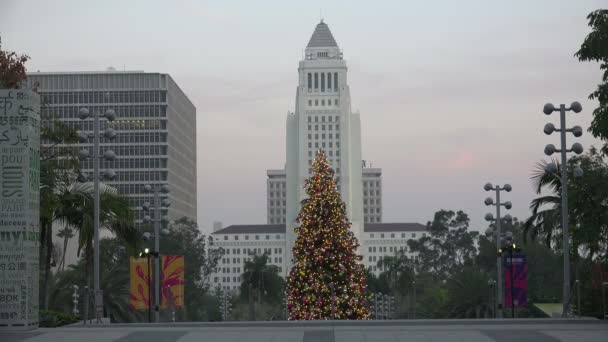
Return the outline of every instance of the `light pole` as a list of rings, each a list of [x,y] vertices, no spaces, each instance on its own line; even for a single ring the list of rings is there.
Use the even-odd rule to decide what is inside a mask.
[[[494,205],[496,208],[496,218],[489,212],[485,217],[486,221],[496,221],[496,236],[497,266],[497,308],[496,314],[497,318],[502,318],[503,301],[502,286],[503,288],[502,279],[502,253],[500,252],[501,248],[501,220],[500,209],[503,205],[507,210],[511,209],[512,205],[510,201],[504,202],[500,202],[500,192],[503,191],[509,192],[513,189],[510,184],[505,184],[502,188],[498,185],[495,186],[491,183],[487,183],[483,186],[485,191],[495,191],[496,200],[490,197],[486,198],[484,202],[486,206]]]
[[[569,244],[568,219],[567,180],[567,152],[574,152],[580,155],[583,151],[583,146],[579,143],[574,143],[571,149],[566,149],[566,132],[572,132],[575,137],[580,137],[582,134],[582,129],[579,125],[569,129],[566,126],[566,119],[565,115],[567,111],[572,111],[578,113],[582,111],[582,107],[580,103],[575,101],[568,108],[563,103],[558,109],[551,103],[544,104],[543,111],[547,116],[551,114],[555,111],[559,111],[560,115],[560,127],[556,128],[552,123],[547,123],[544,127],[544,133],[550,135],[555,131],[560,132],[560,149],[558,149],[552,144],[545,145],[544,153],[549,156],[556,152],[561,152],[561,184],[562,196],[561,200],[562,208],[563,249],[564,257],[563,309],[563,316],[567,318],[569,305],[570,287]],[[575,169],[575,173],[579,172]]]
[[[94,248],[94,280],[96,319],[97,323],[101,323],[101,316],[103,312],[103,293],[100,287],[100,262],[99,257],[100,195],[99,184],[100,178],[99,165],[100,153],[99,149],[100,141],[100,111],[91,116],[88,108],[81,108],[79,111],[79,119],[84,120],[90,117],[93,119],[93,134],[88,134],[82,131],[78,133],[80,142],[86,142],[89,138],[93,137],[93,148],[90,154],[88,149],[80,149],[79,156],[81,160],[91,157],[93,161],[93,175],[92,177],[94,185]],[[111,141],[116,137],[116,133],[111,127],[107,127],[103,132],[103,136]],[[112,161],[116,159],[116,154],[111,149],[107,149],[103,154],[102,158],[108,161]],[[113,109],[107,109],[103,115],[108,121],[114,121],[117,115]],[[112,170],[106,170],[103,175],[108,179],[115,179],[116,173]],[[83,181],[87,180],[84,175],[80,175],[78,180]],[[107,103],[109,99],[109,93],[106,93],[104,97]]]
[[[154,237],[155,241],[154,248],[155,263],[154,268],[155,278],[154,282],[155,312],[155,322],[160,322],[160,259],[160,237],[161,229],[160,227],[161,223],[165,223],[169,222],[169,217],[166,215],[161,215],[161,211],[167,208],[170,204],[169,199],[163,199],[161,203],[160,195],[161,193],[166,194],[170,193],[168,185],[164,185],[154,188],[150,185],[145,185],[143,190],[147,193],[154,193],[154,219],[147,215],[144,216],[144,223],[153,222],[154,226]],[[149,211],[151,210],[149,202],[145,202],[142,206],[143,211]]]
[[[151,286],[150,282],[151,278],[150,255],[150,251],[147,247],[146,249],[145,247],[144,252],[140,252],[139,256],[142,257],[146,256],[147,260],[148,278],[148,320],[150,324],[151,322]]]

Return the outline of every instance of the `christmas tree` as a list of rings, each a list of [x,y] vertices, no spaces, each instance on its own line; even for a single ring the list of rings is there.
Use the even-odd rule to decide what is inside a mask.
[[[366,305],[367,297],[365,296],[366,282],[361,256],[356,255],[356,250],[359,245],[357,240],[350,228],[350,223],[346,215],[346,207],[339,194],[334,177],[334,171],[329,167],[324,151],[318,151],[313,166],[313,174],[305,181],[304,188],[309,197],[302,201],[302,206],[296,222],[300,225],[294,229],[297,235],[293,250],[293,267],[288,278],[287,297],[290,320],[357,319],[366,319],[370,316]]]

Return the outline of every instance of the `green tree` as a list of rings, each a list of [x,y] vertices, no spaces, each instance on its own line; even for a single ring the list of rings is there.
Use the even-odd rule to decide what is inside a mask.
[[[18,55],[14,52],[2,50],[1,41],[0,37],[0,89],[17,89],[21,87],[27,78],[25,63],[30,59],[26,54]]]
[[[333,170],[329,167],[325,153],[319,150],[312,167],[313,172],[304,185],[308,198],[303,200],[300,212],[297,219],[299,225],[295,230],[297,236],[293,250],[293,265],[287,283],[289,317],[294,320],[339,319],[366,319],[369,315],[366,305],[366,283],[363,264],[360,264],[361,257],[355,253],[359,243],[350,228],[350,223],[346,215],[346,207],[338,192]]]
[[[608,9],[599,9],[587,15],[588,23],[592,30],[583,41],[580,48],[575,54],[579,61],[591,61],[600,63],[600,70],[603,70],[602,81],[594,92],[589,95],[589,99],[598,99],[599,105],[593,112],[594,117],[589,129],[593,136],[601,139],[605,141],[608,140]],[[607,144],[604,147],[604,153],[607,153]]]
[[[180,320],[197,321],[202,321],[210,318],[210,312],[205,308],[213,304],[213,296],[208,293],[209,287],[209,277],[216,269],[218,261],[222,256],[224,252],[221,248],[214,248],[212,237],[207,237],[200,231],[196,222],[188,218],[184,217],[171,223],[168,228],[169,233],[160,240],[160,250],[162,255],[179,255],[184,256],[184,295],[185,309]],[[153,242],[149,242],[151,247]]]
[[[240,296],[241,301],[248,304],[249,308],[250,320],[263,319],[268,318],[258,314],[263,305],[267,306],[272,312],[272,306],[278,306],[283,307],[282,303],[284,296],[285,283],[279,274],[279,269],[277,266],[268,264],[269,258],[267,254],[261,255],[253,255],[253,259],[245,261],[243,274],[241,275]]]
[[[104,309],[107,316],[114,322],[130,322],[142,320],[143,314],[131,311],[129,307],[129,293],[130,289],[129,276],[129,248],[123,241],[117,238],[105,238],[100,241],[100,282],[104,292]],[[84,317],[85,313],[82,309],[84,305],[82,301],[86,300],[85,286],[90,284],[86,272],[87,267],[85,258],[81,258],[77,264],[68,266],[67,270],[58,272],[52,282],[49,307],[52,310],[67,313],[72,312],[73,306],[72,301],[73,285],[79,286],[80,299],[79,308],[81,316]],[[89,299],[89,315],[93,313],[93,301]]]

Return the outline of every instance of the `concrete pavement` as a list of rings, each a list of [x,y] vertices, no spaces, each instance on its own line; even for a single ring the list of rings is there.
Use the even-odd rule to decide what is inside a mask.
[[[47,341],[80,342],[197,342],[205,341],[248,342],[276,341],[287,342],[360,342],[446,342],[450,341],[467,342],[562,342],[570,341],[603,342],[608,341],[608,322],[596,320],[508,320],[449,320],[377,321],[266,322],[179,323],[175,324],[127,324],[89,327],[75,326],[51,329],[40,329],[29,332],[10,332],[0,331],[0,342],[38,342]]]

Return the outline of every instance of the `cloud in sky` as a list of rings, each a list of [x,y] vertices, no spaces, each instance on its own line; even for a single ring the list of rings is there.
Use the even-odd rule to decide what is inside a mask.
[[[542,115],[542,105],[549,101],[556,103],[578,100],[584,105],[582,114],[569,116],[569,123],[588,127],[595,104],[586,98],[601,78],[598,65],[579,62],[572,57],[588,31],[586,14],[604,5],[603,1],[405,1],[366,2],[362,1],[178,1],[5,1],[0,12],[0,31],[4,48],[30,54],[29,70],[54,71],[102,70],[111,65],[120,69],[170,73],[197,107],[198,222],[208,231],[214,219],[231,224],[266,222],[265,170],[283,167],[285,160],[285,114],[294,108],[298,61],[322,12],[347,60],[353,108],[361,111],[364,158],[384,170],[384,221],[427,222],[438,208],[466,210],[477,228],[484,229],[484,182],[511,183],[514,189],[507,198],[515,204],[511,214],[524,218],[533,195],[529,180],[531,167],[543,156],[543,146],[557,139],[543,135],[542,125],[557,118]],[[587,147],[595,142],[586,132],[580,141]]]

